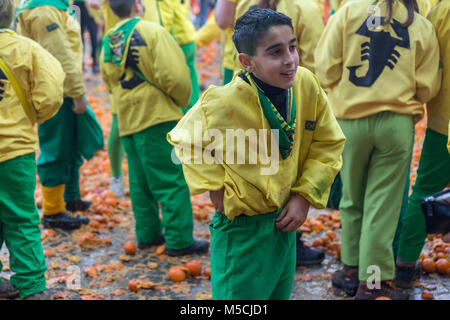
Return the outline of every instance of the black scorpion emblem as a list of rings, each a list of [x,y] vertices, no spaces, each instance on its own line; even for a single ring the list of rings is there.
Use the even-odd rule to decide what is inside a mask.
[[[381,31],[371,31],[368,27],[368,17],[356,33],[370,38],[370,42],[364,42],[361,46],[361,61],[369,60],[369,67],[366,75],[362,77],[358,77],[355,72],[363,65],[352,66],[348,66],[350,73],[349,80],[357,86],[367,87],[371,87],[382,73],[387,65],[392,71],[400,58],[400,53],[394,49],[398,46],[403,48],[410,49],[410,41],[408,29],[402,26],[397,20],[393,19],[392,27],[399,38],[392,37],[389,32]],[[384,22],[384,17],[379,17],[382,25]]]

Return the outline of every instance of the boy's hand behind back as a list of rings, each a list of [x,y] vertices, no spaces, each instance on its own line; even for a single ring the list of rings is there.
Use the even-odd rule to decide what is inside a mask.
[[[79,97],[81,98],[74,98],[73,101],[74,105],[73,112],[77,114],[84,114],[86,111],[87,105],[83,97]]]
[[[306,220],[310,204],[304,197],[298,194],[292,196],[284,209],[275,221],[276,227],[280,229],[284,232],[293,232],[297,230]]]
[[[214,191],[210,191],[210,198],[213,203],[216,210],[218,212],[222,214],[224,214],[224,206],[223,202],[224,194],[224,188],[220,189],[222,190]]]

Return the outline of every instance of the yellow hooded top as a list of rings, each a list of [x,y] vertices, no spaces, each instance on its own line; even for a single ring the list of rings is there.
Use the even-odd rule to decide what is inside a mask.
[[[322,13],[318,5],[315,1],[307,0],[280,0],[276,10],[290,17],[294,28],[294,34],[297,39],[297,48],[300,59],[300,65],[314,72],[314,51],[321,35],[324,29]],[[235,15],[235,21],[246,12],[252,6],[259,2],[255,0],[238,0]],[[243,69],[238,59],[238,53],[234,46],[234,43],[231,41],[232,48],[234,64],[232,70],[236,70]],[[225,48],[225,55],[229,54],[229,49]]]
[[[340,119],[356,119],[387,111],[413,115],[416,122],[423,117],[423,105],[436,95],[440,87],[439,56],[439,47],[433,26],[427,19],[416,13],[412,24],[406,29],[400,25],[407,20],[407,11],[404,5],[396,0],[393,18],[390,25],[376,29],[368,29],[372,24],[376,26],[376,20],[371,20],[366,12],[368,7],[373,4],[373,0],[360,0],[349,3],[336,12],[330,19],[316,49],[315,58],[316,71],[322,86],[327,92],[336,117]],[[377,1],[382,16],[386,15],[385,1]],[[376,42],[384,45],[374,46]]]
[[[427,103],[427,113],[428,127],[444,135],[448,135],[447,124],[450,119],[450,0],[443,0],[433,7],[428,17],[435,28],[439,43],[440,51],[440,57],[442,65],[442,84],[439,93],[432,100]]]
[[[196,35],[196,45],[197,47],[201,47],[210,43],[214,40],[218,41],[219,43],[222,41],[221,37],[221,33],[222,31],[217,24],[215,19],[214,12],[211,12],[211,13],[206,22],[201,28],[197,30]]]
[[[293,136],[294,142],[291,153],[286,159],[282,160],[279,154],[277,144],[260,131],[271,132],[269,123],[265,117],[256,90],[238,76],[230,83],[222,87],[210,86],[197,103],[179,122],[177,126],[168,134],[168,141],[175,146],[177,155],[183,164],[184,175],[191,192],[195,194],[225,188],[224,202],[225,214],[230,220],[241,214],[255,215],[273,212],[285,206],[292,193],[302,194],[315,208],[324,208],[327,203],[331,185],[342,164],[341,155],[344,146],[345,138],[331,110],[327,98],[315,76],[305,68],[299,67],[293,89],[296,105],[296,128]],[[247,151],[249,142],[243,148],[235,147],[234,140],[223,141],[227,134],[238,134],[239,130],[243,134],[249,134],[244,140],[250,142],[250,137],[254,132],[253,146],[255,153],[247,152],[245,161],[229,161],[228,153],[235,159],[239,159],[239,153]],[[206,157],[197,161],[196,153],[201,154],[214,152],[217,159],[224,159],[218,162],[209,161]],[[251,154],[257,153],[257,161],[251,161]],[[261,155],[270,155],[270,159]],[[214,135],[213,139],[206,134]]]
[[[120,136],[129,135],[143,130],[149,127],[168,121],[178,120],[183,116],[178,106],[184,107],[188,105],[191,92],[191,85],[189,71],[182,51],[171,35],[161,26],[152,22],[140,20],[135,27],[125,51],[122,53],[124,57],[121,66],[116,66],[113,62],[104,62],[104,48],[100,58],[102,76],[113,99],[116,103]],[[131,67],[141,73],[147,80],[142,80],[130,69]],[[130,20],[126,19],[120,22],[116,27],[117,28]]]
[[[174,12],[174,18],[173,22],[172,33],[175,37],[179,46],[184,45],[190,43],[195,42],[196,30],[193,24],[190,19],[190,7],[187,3],[181,4],[180,0],[176,0],[175,3],[176,6]]]
[[[11,83],[6,77],[6,72],[0,71],[0,163],[16,157],[34,152],[38,149],[38,141],[33,126],[35,122],[42,123],[56,114],[63,101],[63,84],[65,75],[60,63],[49,53],[38,44],[30,39],[21,36],[10,30],[0,33],[0,55],[20,86],[30,109],[32,119],[29,119]]]
[[[34,40],[51,53],[61,64],[66,75],[64,83],[64,97],[79,98],[85,94],[85,88],[83,80],[82,62],[83,52],[83,46],[81,40],[81,32],[79,23],[66,11],[57,9],[52,6],[41,6],[21,11],[18,17],[17,33]]]

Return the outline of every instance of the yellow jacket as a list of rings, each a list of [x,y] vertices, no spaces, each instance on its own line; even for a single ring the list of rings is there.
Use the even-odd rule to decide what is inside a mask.
[[[267,165],[248,161],[251,157],[247,154],[245,164],[237,164],[229,161],[225,155],[230,152],[236,160],[237,153],[249,147],[227,149],[227,142],[211,147],[211,140],[205,135],[217,130],[224,138],[230,129],[241,130],[245,132],[254,131],[259,146],[257,150],[277,148],[276,143],[268,143],[270,139],[264,141],[258,132],[265,129],[270,133],[270,126],[263,113],[257,93],[252,87],[239,77],[235,77],[233,81],[222,87],[210,86],[198,102],[179,122],[175,129],[168,134],[168,141],[175,146],[178,157],[182,159],[184,175],[191,192],[195,194],[225,188],[224,204],[226,216],[231,219],[241,214],[254,215],[272,212],[285,206],[292,193],[302,194],[315,208],[324,208],[327,203],[331,185],[342,164],[341,155],[344,145],[345,138],[329,106],[327,98],[315,76],[305,68],[299,67],[294,88],[294,93],[296,104],[296,126],[293,149],[289,157],[282,161],[277,151],[269,154],[275,155],[273,161]],[[215,150],[215,155],[222,155],[223,161],[218,163],[196,162],[195,151]],[[184,152],[186,146],[191,147],[194,152]],[[308,123],[315,124],[315,129],[307,128]]]
[[[434,4],[429,0],[416,0],[418,5],[419,13],[421,15],[425,17],[427,16],[431,8]],[[343,7],[345,4],[351,1],[360,1],[358,0],[341,0],[339,4],[339,8]]]
[[[414,120],[418,122],[423,116],[423,105],[436,95],[440,86],[439,59],[439,46],[432,24],[425,18],[416,13],[413,23],[406,29],[399,25],[406,21],[407,11],[403,4],[396,2],[392,23],[384,28],[384,31],[371,31],[367,26],[377,21],[370,21],[366,14],[367,7],[373,4],[373,0],[360,0],[349,3],[336,12],[330,19],[316,49],[316,71],[322,86],[327,92],[336,117],[340,119],[355,119],[365,117],[385,111],[414,115]],[[384,1],[379,1],[381,16],[385,16]],[[373,41],[384,44],[384,46],[372,46]]]
[[[113,99],[116,104],[120,136],[130,135],[160,123],[180,119],[183,115],[177,106],[188,106],[191,90],[191,85],[188,67],[185,62],[184,54],[170,34],[161,26],[152,22],[141,20],[137,25],[131,37],[129,48],[124,53],[124,58],[121,66],[117,66],[113,63],[104,63],[104,49],[100,59],[102,76]],[[130,68],[130,61],[134,61],[136,67],[140,72],[152,85],[139,79]],[[129,20],[122,21],[117,27]]]
[[[221,38],[221,31],[222,31],[218,26],[215,19],[214,12],[212,12],[208,18],[206,22],[196,33],[196,45],[197,47],[201,47],[210,43],[214,40],[218,41],[220,43],[222,39]]]
[[[442,63],[442,84],[439,92],[427,105],[427,111],[428,127],[442,134],[446,135],[448,134],[447,125],[450,119],[450,17],[450,0],[443,0],[432,8],[428,18],[435,28],[439,42],[441,63]]]
[[[174,4],[178,0],[143,0],[144,5],[145,9],[145,13],[143,19],[145,20],[154,22],[163,26],[167,31],[172,32],[172,28],[174,20]],[[121,21],[121,20],[112,10],[109,5],[107,0],[104,0],[102,8],[104,12],[105,22],[105,29],[106,33]],[[116,105],[114,101],[112,96],[110,96],[111,110],[112,114],[117,114]]]
[[[60,63],[49,53],[34,41],[19,35],[12,31],[0,33],[0,55],[16,79],[29,105],[32,117],[31,121],[27,116],[22,105],[11,84],[6,78],[4,73],[0,70],[0,163],[22,155],[34,152],[38,149],[38,143],[33,126],[35,122],[42,123],[55,115],[63,101],[63,91],[64,73]]]
[[[280,0],[277,11],[283,13],[291,18],[294,29],[294,33],[297,39],[297,48],[300,59],[300,65],[307,68],[314,73],[314,51],[321,35],[324,29],[322,13],[318,5],[315,1],[307,0]],[[257,0],[239,0],[237,4],[235,17],[235,21],[246,12],[251,6],[256,4]],[[243,69],[238,59],[238,54],[231,40],[233,51],[234,66],[233,70]],[[229,52],[226,48],[225,53]]]
[[[85,94],[85,88],[83,80],[82,62],[83,52],[83,46],[81,40],[81,32],[79,23],[70,15],[66,11],[57,9],[51,6],[41,6],[35,8],[24,10],[19,14],[18,18],[17,33],[34,40],[50,52],[61,64],[66,75],[64,83],[64,97],[79,98]]]
[[[180,0],[175,1],[176,6],[174,12],[174,20],[172,32],[176,39],[178,44],[181,46],[190,43],[195,42],[196,30],[193,24],[190,19],[190,7],[186,4],[181,4]]]

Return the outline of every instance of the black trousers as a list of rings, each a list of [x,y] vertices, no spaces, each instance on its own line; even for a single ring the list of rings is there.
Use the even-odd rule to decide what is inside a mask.
[[[89,31],[91,42],[91,53],[93,61],[93,65],[98,65],[98,31],[97,26],[94,19],[90,16],[84,1],[75,1],[72,3],[80,8],[80,19],[82,42],[84,43],[83,35],[87,29],[88,33]]]

